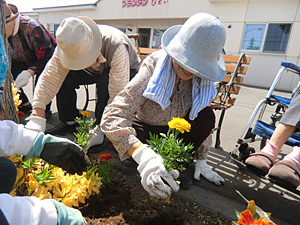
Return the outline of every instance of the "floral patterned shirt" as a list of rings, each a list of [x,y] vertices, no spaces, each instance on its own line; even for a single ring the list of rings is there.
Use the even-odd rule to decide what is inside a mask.
[[[56,41],[50,32],[46,29],[37,21],[25,15],[21,15],[20,20],[19,29],[16,35],[12,36],[8,38],[9,44],[9,54],[11,57],[13,59],[20,62],[24,62],[28,65],[28,69],[32,69],[36,74],[40,74],[43,70],[47,62],[52,56],[53,53],[56,46]]]
[[[118,152],[122,161],[130,156],[126,152],[134,143],[138,142],[134,128],[132,128],[131,120],[135,117],[144,122],[150,125],[163,126],[167,126],[168,122],[174,117],[183,117],[188,113],[192,106],[192,86],[193,88],[192,79],[185,81],[177,77],[175,83],[171,97],[171,104],[163,111],[159,104],[144,97],[143,94],[152,75],[158,59],[160,58],[161,51],[157,51],[145,59],[142,64],[138,73],[115,98],[112,103],[107,106],[104,112],[101,123],[101,127],[105,134],[112,142],[115,148]]]

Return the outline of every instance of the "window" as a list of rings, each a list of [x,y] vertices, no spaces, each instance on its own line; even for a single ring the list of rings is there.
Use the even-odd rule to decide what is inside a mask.
[[[138,46],[141,47],[149,48],[150,39],[151,33],[151,29],[147,28],[140,28],[139,27],[138,32],[140,36],[138,42]]]
[[[247,24],[245,28],[244,36],[242,45],[242,49],[247,50],[252,50],[264,53],[277,53],[284,54],[286,51],[286,49],[291,28],[291,24],[275,24],[272,23],[268,24]]]
[[[285,53],[287,45],[290,32],[291,24],[269,24],[268,29],[266,36],[265,44],[264,45],[263,52],[272,52]]]
[[[153,34],[152,48],[158,49],[161,45],[161,38],[165,30],[162,30],[154,29]]]
[[[51,34],[56,38],[56,31],[59,26],[59,24],[48,24],[48,29]]]
[[[242,49],[253,50],[261,50],[261,47],[263,39],[265,28],[265,24],[247,24],[245,30],[244,34],[244,38],[243,42]]]
[[[139,47],[150,48],[158,49],[161,45],[161,39],[165,29],[146,28],[139,28],[138,31],[140,38],[139,36],[138,43]]]
[[[126,29],[124,28],[117,28],[124,33],[126,33]]]

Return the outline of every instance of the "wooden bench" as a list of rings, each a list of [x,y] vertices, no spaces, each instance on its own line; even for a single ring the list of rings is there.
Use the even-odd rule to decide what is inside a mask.
[[[224,60],[226,65],[226,74],[224,78],[219,82],[215,82],[216,87],[218,92],[215,98],[211,104],[211,107],[216,110],[222,110],[218,119],[218,124],[214,131],[216,131],[215,146],[213,147],[217,148],[220,147],[220,135],[222,124],[226,110],[230,108],[235,104],[236,98],[239,93],[240,89],[240,85],[242,84],[243,79],[246,74],[249,63],[250,63],[251,57],[247,56],[243,53],[241,53],[240,56],[234,55],[223,55]]]

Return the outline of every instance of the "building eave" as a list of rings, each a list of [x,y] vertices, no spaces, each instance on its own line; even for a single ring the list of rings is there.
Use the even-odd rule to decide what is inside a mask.
[[[51,7],[33,8],[34,13],[35,12],[44,12],[57,11],[61,11],[78,10],[83,10],[92,9],[96,9],[97,5],[97,3],[93,3],[95,4],[86,4],[76,5],[58,6]]]

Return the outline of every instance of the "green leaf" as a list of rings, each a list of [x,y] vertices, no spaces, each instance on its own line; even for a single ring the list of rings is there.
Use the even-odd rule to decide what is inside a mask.
[[[241,217],[240,211],[239,213],[238,211],[234,209],[237,217],[239,220]]]

